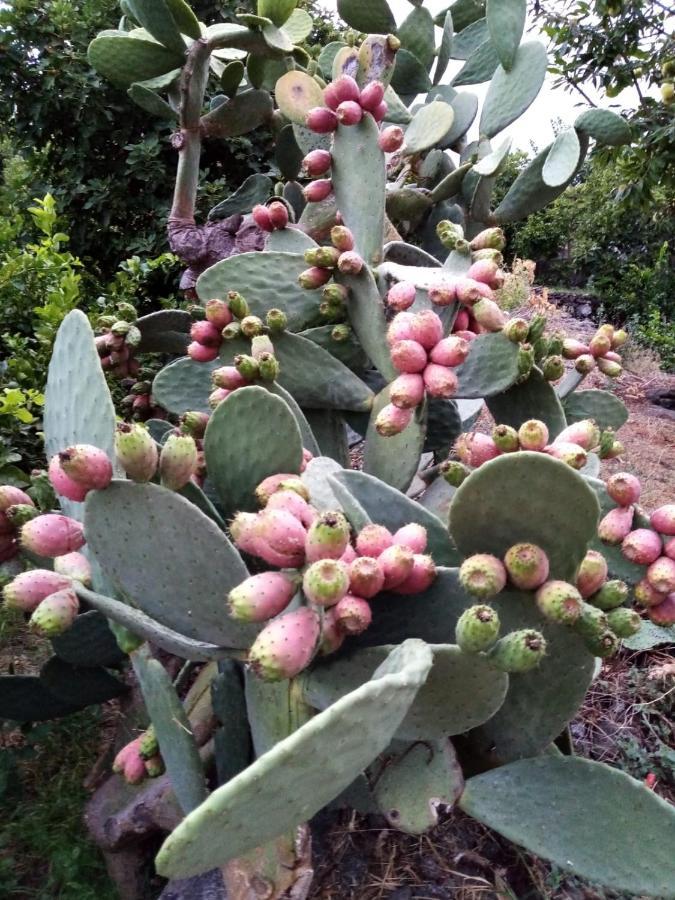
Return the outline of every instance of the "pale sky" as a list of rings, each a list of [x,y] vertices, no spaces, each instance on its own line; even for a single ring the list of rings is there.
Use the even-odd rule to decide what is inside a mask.
[[[547,145],[554,137],[551,121],[559,118],[567,125],[571,125],[576,116],[589,106],[577,92],[571,93],[561,88],[553,89],[554,76],[548,75],[546,81],[535,101],[521,117],[500,135],[500,141],[509,134],[513,139],[513,149],[530,150],[531,138],[540,149]],[[603,98],[590,86],[585,86],[585,92],[598,104],[618,111],[622,108],[637,106],[637,97],[634,88],[627,88],[614,99]],[[398,24],[404,20],[413,7],[407,0],[387,0]],[[426,0],[424,5],[433,16],[448,7],[450,0]],[[489,83],[463,86],[459,90],[475,93],[482,103]],[[452,61],[443,80],[448,83],[464,63],[461,61]],[[529,31],[532,22],[528,20],[523,40],[533,40],[539,36],[537,29]],[[328,9],[336,10],[336,0],[321,0],[321,5]],[[468,133],[469,139],[477,138],[477,128],[475,124]],[[440,29],[436,29],[438,46],[441,34]],[[544,35],[541,42],[547,43]]]

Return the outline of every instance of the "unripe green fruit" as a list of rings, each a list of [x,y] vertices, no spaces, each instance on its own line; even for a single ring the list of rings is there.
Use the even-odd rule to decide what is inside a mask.
[[[233,340],[237,338],[241,335],[241,326],[239,322],[232,322],[225,326],[222,330],[221,335],[224,340]]]
[[[138,750],[140,755],[145,759],[149,759],[159,753],[159,746],[154,728],[151,724],[150,726],[141,737],[138,744]]]
[[[264,329],[264,324],[260,318],[249,314],[242,319],[240,325],[242,334],[246,337],[250,339],[262,334]]]
[[[441,464],[440,469],[442,475],[448,484],[454,487],[459,487],[466,479],[471,474],[471,470],[461,462],[452,460],[446,460]]]
[[[580,593],[574,586],[562,581],[549,581],[540,587],[536,594],[536,602],[540,611],[549,621],[568,626],[574,625],[581,615],[583,601]]]
[[[459,577],[461,585],[468,593],[480,598],[487,598],[497,595],[506,585],[506,571],[502,562],[496,557],[489,554],[474,554],[463,562],[459,570]]]
[[[585,639],[595,639],[609,629],[609,621],[606,614],[601,610],[587,603],[582,603],[580,615],[573,629]]]
[[[588,599],[589,603],[601,610],[606,611],[622,606],[628,598],[629,588],[625,582],[618,580],[611,580],[604,583],[599,590]]]
[[[259,364],[252,356],[241,354],[234,357],[234,365],[240,375],[248,381],[254,381],[259,375]]]
[[[287,329],[288,322],[288,318],[285,312],[277,308],[269,309],[266,315],[266,323],[271,333],[280,333]]]
[[[598,634],[590,636],[584,636],[584,643],[589,652],[598,657],[603,658],[607,658],[614,655],[618,650],[620,646],[620,638],[612,631],[608,629]]]
[[[275,381],[278,376],[280,368],[278,361],[272,353],[263,353],[258,360],[259,374],[260,378],[264,381],[269,382]]]
[[[532,319],[530,323],[527,337],[527,341],[531,344],[535,344],[543,335],[546,324],[546,317],[541,314],[536,314]]]
[[[519,375],[524,379],[530,374],[535,362],[534,348],[528,343],[521,343],[519,349],[517,363]]]
[[[518,433],[515,428],[507,425],[496,425],[492,432],[492,438],[495,444],[501,452],[506,453],[517,451],[519,447]]]
[[[456,642],[462,651],[468,653],[476,653],[489,650],[498,639],[500,624],[497,613],[492,607],[485,605],[475,605],[465,610],[458,620],[455,631]]]
[[[515,318],[508,321],[503,328],[503,332],[509,340],[515,343],[521,343],[527,340],[529,325],[525,319],[521,318]]]
[[[542,370],[545,380],[550,382],[559,380],[565,372],[564,362],[561,356],[557,355],[555,356],[550,356],[543,361]]]
[[[534,630],[527,629],[513,632],[500,639],[495,645],[489,654],[491,662],[499,669],[508,673],[521,673],[529,671],[539,665],[546,653],[546,642],[542,634]]]
[[[250,309],[248,303],[241,294],[235,291],[229,291],[227,298],[228,305],[232,315],[241,320],[250,314]]]
[[[607,616],[610,629],[620,638],[627,638],[639,632],[642,624],[642,620],[639,614],[634,610],[625,607],[621,607],[610,611]]]

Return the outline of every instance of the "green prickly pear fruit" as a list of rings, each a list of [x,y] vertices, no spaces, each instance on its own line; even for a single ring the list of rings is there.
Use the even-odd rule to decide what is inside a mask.
[[[240,320],[250,315],[250,308],[247,302],[239,292],[235,291],[229,291],[227,300],[228,306],[233,316]]]
[[[565,369],[563,358],[559,355],[552,356],[548,356],[543,362],[542,367],[542,373],[546,381],[551,382],[557,381],[563,376]]]
[[[148,729],[138,738],[137,746],[139,754],[142,758],[147,760],[155,756],[159,753],[159,745],[154,728],[151,724]]]
[[[162,485],[170,490],[177,491],[184,487],[192,478],[196,474],[198,466],[198,453],[196,444],[192,436],[171,434],[167,439],[161,450],[159,462],[160,477]]]
[[[263,333],[264,329],[264,324],[259,317],[252,315],[248,315],[241,319],[240,326],[241,332],[246,338],[251,339]]]
[[[241,376],[248,382],[255,380],[259,375],[259,365],[257,360],[252,356],[245,354],[238,354],[234,359],[234,363],[235,367]]]
[[[621,606],[628,600],[629,590],[628,586],[625,582],[618,580],[611,580],[605,582],[597,592],[587,599],[589,603],[604,611],[608,611]]]
[[[583,603],[581,609],[581,613],[574,626],[574,630],[582,637],[587,645],[589,641],[596,641],[609,631],[609,621],[607,615],[601,610],[587,603]]]
[[[610,628],[597,634],[586,636],[584,638],[584,643],[589,652],[598,657],[603,658],[607,658],[613,656],[618,650],[620,646],[620,639]]]
[[[458,242],[464,241],[464,232],[461,226],[448,220],[443,220],[436,225],[436,232],[438,237],[441,242],[447,249],[454,250]]]
[[[503,266],[504,260],[503,255],[499,250],[492,248],[486,248],[476,251],[472,251],[472,261],[475,262],[485,260],[494,262],[499,267]]]
[[[549,562],[546,553],[539,547],[531,543],[522,542],[512,546],[505,554],[504,563],[509,579],[513,585],[522,590],[533,590],[539,587],[547,580],[549,572]]]
[[[155,755],[143,761],[147,775],[151,778],[156,778],[165,773],[165,766],[162,757],[158,754]]]
[[[197,440],[203,439],[210,417],[209,414],[197,411],[187,411],[180,419],[179,427],[181,434],[185,434],[190,436]]]
[[[461,462],[452,460],[446,460],[441,464],[440,469],[441,474],[448,484],[456,488],[460,486],[466,479],[471,474],[471,470]]]
[[[564,336],[556,332],[549,337],[549,352],[550,356],[556,356],[562,358],[564,345]]]
[[[266,324],[272,334],[278,334],[286,330],[288,323],[288,318],[285,312],[277,308],[272,308],[266,312]]]
[[[596,359],[590,354],[582,354],[575,359],[575,370],[580,374],[587,375],[595,369],[596,365]]]
[[[495,644],[499,636],[500,624],[497,613],[492,607],[485,605],[474,605],[465,610],[458,620],[455,631],[455,639],[457,644],[464,653],[475,653],[487,651]]]
[[[519,444],[518,433],[515,428],[507,425],[498,425],[493,428],[492,435],[492,439],[499,450],[503,453],[509,453],[519,450]]]
[[[639,632],[642,624],[642,620],[639,614],[634,610],[623,607],[611,610],[607,616],[610,629],[620,638],[627,638]]]
[[[534,344],[542,337],[546,326],[546,317],[541,314],[536,314],[532,319],[529,325],[527,340],[529,343]]]
[[[529,376],[535,363],[535,354],[532,345],[528,343],[520,343],[517,361],[518,373],[523,380]]]
[[[601,553],[593,550],[589,550],[582,561],[577,572],[576,579],[576,585],[581,595],[585,600],[600,590],[607,578],[608,572],[608,567],[607,562]]]
[[[522,424],[518,430],[518,437],[520,448],[524,450],[537,451],[543,451],[548,442],[549,436],[549,432],[547,427],[544,422],[537,420],[528,420]]]
[[[352,330],[351,327],[345,324],[338,324],[331,330],[331,339],[339,343],[343,343],[349,340],[352,334]]]
[[[266,681],[278,681],[294,677],[302,671],[310,662],[317,648],[320,634],[320,618],[314,610],[304,607],[284,614],[267,624],[255,640],[249,652],[248,663],[255,675]]]
[[[485,599],[499,594],[505,588],[507,577],[506,570],[502,562],[496,557],[489,554],[476,554],[464,560],[459,570],[459,579],[464,589],[473,596]]]
[[[541,633],[530,629],[525,629],[510,633],[499,640],[489,653],[489,657],[494,666],[504,672],[512,674],[527,672],[539,665],[546,654],[546,641]]]
[[[347,301],[349,296],[349,291],[345,286],[332,282],[324,287],[322,291],[322,297],[324,301],[330,305],[342,308]]]
[[[279,362],[273,354],[265,352],[261,354],[258,359],[259,373],[259,377],[265,382],[271,383],[277,379],[280,369]]]
[[[36,607],[28,623],[33,630],[45,637],[55,637],[62,634],[71,627],[79,611],[79,601],[77,596],[71,588],[65,588],[49,595]]]
[[[310,602],[318,606],[327,607],[333,606],[348,593],[350,584],[350,574],[349,567],[339,559],[329,558],[323,558],[309,565],[303,576],[303,590],[305,595]]]
[[[611,338],[612,350],[616,350],[615,351],[625,344],[628,339],[628,333],[622,329],[618,329],[620,330],[615,330]]]
[[[497,227],[492,227],[482,231],[473,238],[470,243],[470,247],[472,251],[477,251],[489,248],[501,251],[506,247],[506,240],[505,235],[502,229]]]
[[[569,626],[574,625],[581,615],[583,601],[580,593],[575,587],[565,582],[553,580],[545,583],[536,592],[536,603],[541,613],[549,620],[558,624]]]
[[[108,624],[115,637],[116,642],[118,646],[123,653],[129,654],[143,645],[144,639],[134,634],[130,631],[112,620],[109,620]]]
[[[262,622],[277,616],[288,606],[296,591],[299,580],[292,575],[280,572],[263,572],[248,578],[231,590],[228,596],[228,612],[235,620],[247,622]]]
[[[305,261],[311,266],[317,266],[321,268],[332,269],[336,267],[341,251],[334,247],[329,247],[315,247],[307,249],[304,254]]]
[[[27,504],[16,504],[7,509],[4,515],[14,530],[19,530],[25,524],[40,515],[40,511],[35,506]]]
[[[241,336],[241,326],[239,322],[235,322],[233,321],[224,328],[221,333],[221,337],[226,341],[233,340]]]
[[[308,529],[305,544],[306,560],[310,563],[325,559],[339,559],[349,543],[350,533],[350,527],[344,515],[338,511],[327,511],[318,516]]]

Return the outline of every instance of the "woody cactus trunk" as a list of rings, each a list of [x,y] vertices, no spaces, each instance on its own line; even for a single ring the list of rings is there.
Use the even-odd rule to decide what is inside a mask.
[[[671,504],[647,516],[630,475],[606,484],[599,476],[600,458],[622,452],[615,435],[627,412],[611,391],[578,389],[592,368],[616,378],[624,334],[604,325],[589,346],[547,331],[544,318],[508,320],[500,306],[502,226],[542,207],[563,191],[580,168],[591,140],[613,144],[631,139],[623,119],[606,110],[588,110],[531,162],[493,210],[490,197],[511,145],[498,136],[529,107],[542,85],[548,61],[538,41],[522,41],[525,1],[457,2],[435,22],[420,2],[398,28],[385,0],[338,0],[348,37],[312,53],[305,43],[313,22],[292,0],[264,0],[237,24],[201,25],[182,0],[123,0],[123,22],[91,42],[90,62],[151,113],[177,120],[178,171],[171,229],[204,237],[193,220],[201,141],[239,135],[267,121],[276,131],[276,165],[269,175],[254,176],[210,213],[210,222],[239,214],[264,237],[265,250],[235,254],[206,267],[195,284],[201,308],[152,315],[95,337],[81,312],[69,313],[58,334],[47,386],[45,432],[51,472],[66,520],[40,516],[22,525],[21,546],[46,570],[63,571],[62,555],[81,551],[89,557],[93,590],[76,578],[64,589],[76,605],[35,600],[35,576],[4,591],[8,602],[35,608],[33,626],[74,647],[87,640],[82,621],[105,617],[137,673],[153,731],[122,750],[115,767],[133,783],[166,767],[183,818],[155,857],[158,874],[178,880],[221,867],[231,890],[262,882],[270,897],[307,896],[312,871],[295,869],[311,817],[329,803],[382,813],[392,827],[419,835],[437,823],[439,811],[457,808],[574,874],[634,894],[674,898],[675,864],[667,836],[675,826],[674,808],[621,771],[573,755],[566,726],[582,704],[600,659],[628,646],[673,639],[675,510]],[[206,666],[215,716],[214,765],[199,751],[185,706],[154,648]],[[164,417],[119,424],[100,364],[128,375],[143,353],[179,354],[152,383],[152,404]],[[489,81],[475,141],[467,139],[479,102],[465,86]],[[347,426],[364,437],[361,470],[350,468]],[[492,434],[472,430],[484,407],[495,420]],[[448,84],[445,69],[456,59],[464,63]]]

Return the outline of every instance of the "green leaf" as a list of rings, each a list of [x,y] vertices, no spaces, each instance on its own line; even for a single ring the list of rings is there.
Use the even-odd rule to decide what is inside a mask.
[[[530,105],[538,94],[544,81],[548,64],[546,50],[539,41],[523,43],[517,50],[512,68],[508,71],[499,66],[490,84],[483,107],[479,126],[480,134],[491,138],[517,119]]]
[[[629,143],[631,139],[631,132],[629,124],[619,115],[610,110],[602,109],[589,109],[578,116],[574,123],[574,128],[578,131],[591,137],[601,143],[613,146],[618,146]]]
[[[360,0],[337,0],[337,10],[342,19],[353,29],[368,34],[385,34],[395,32],[396,28],[395,20],[386,0],[368,0],[367,4]]]
[[[490,37],[497,51],[504,70],[508,71],[512,68],[519,45],[523,34],[527,12],[527,0],[487,0],[486,8],[487,14],[487,21]]]
[[[551,146],[542,170],[542,180],[550,187],[556,187],[567,183],[573,176],[578,166],[581,153],[581,147],[576,130],[573,128],[559,132]]]

